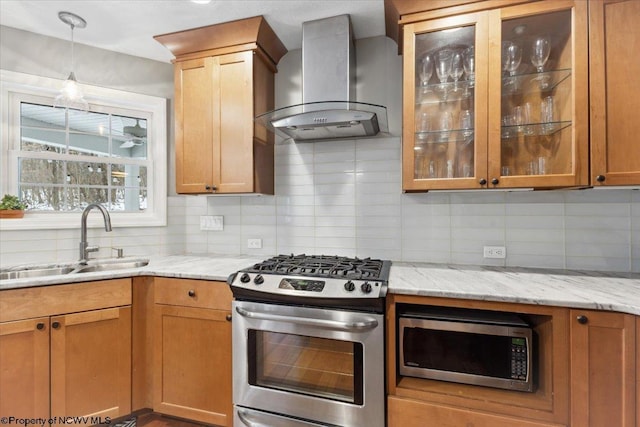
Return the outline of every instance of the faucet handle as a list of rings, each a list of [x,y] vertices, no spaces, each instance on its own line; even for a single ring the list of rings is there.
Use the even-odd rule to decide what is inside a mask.
[[[123,258],[124,256],[123,251],[125,250],[122,248],[112,247],[111,249],[116,251],[117,257],[118,258]]]

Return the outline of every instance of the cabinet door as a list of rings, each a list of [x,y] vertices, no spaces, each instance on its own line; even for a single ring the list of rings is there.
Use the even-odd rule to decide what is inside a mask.
[[[49,419],[49,318],[33,319],[0,323],[0,417],[33,418]]]
[[[215,97],[213,82],[219,69],[215,66],[216,58],[201,58],[177,63],[175,67],[175,129],[176,151],[176,193],[202,193],[211,192],[207,188],[213,187],[213,166],[215,161],[213,144],[214,136],[213,114]]]
[[[81,416],[90,415],[115,418],[126,415],[131,412],[131,307],[121,307],[51,317],[51,411],[53,415]]]
[[[635,360],[635,316],[616,313],[572,310],[571,315],[573,319],[571,327],[571,425],[580,426],[609,426],[630,427],[635,426],[636,385]]]
[[[214,90],[219,97],[214,106],[214,138],[213,153],[217,193],[245,193],[254,191],[254,183],[253,179],[254,171],[253,134],[254,127],[253,118],[253,55],[251,51],[223,55],[216,58],[218,62],[217,74],[219,78],[214,81]]]
[[[622,1],[602,0],[591,0],[589,4],[590,52],[591,154],[591,184],[595,186],[640,184],[640,123],[638,119],[640,110],[640,63],[637,52],[640,47],[640,2],[633,0]]]
[[[588,185],[588,157],[587,2],[558,0],[551,2],[535,2],[491,11],[488,103],[489,117],[488,179],[490,187],[527,187],[546,188]]]
[[[486,13],[476,13],[410,24],[404,27],[403,86],[403,189],[407,191],[442,189],[480,188],[483,184],[481,180],[486,176],[487,116],[488,22]]]
[[[226,311],[155,304],[154,359],[154,411],[187,419],[223,426],[232,426],[231,331],[230,312]]]

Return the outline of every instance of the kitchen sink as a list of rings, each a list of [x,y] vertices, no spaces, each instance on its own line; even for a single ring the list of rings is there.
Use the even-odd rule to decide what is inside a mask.
[[[74,266],[58,266],[54,267],[37,268],[37,267],[16,270],[9,270],[0,272],[0,280],[4,280],[26,278],[36,278],[57,275],[62,275],[70,273],[74,270]]]
[[[114,261],[92,262],[90,261],[86,266],[78,265],[76,269],[69,273],[77,273],[100,272],[110,271],[143,267],[149,264],[149,259],[137,259],[135,260],[120,260]]]
[[[86,265],[76,263],[72,263],[57,265],[34,265],[4,269],[0,271],[0,280],[5,280],[27,278],[37,278],[60,275],[75,274],[80,274],[94,272],[105,272],[144,267],[150,263],[148,259],[118,259],[96,260],[89,261]]]

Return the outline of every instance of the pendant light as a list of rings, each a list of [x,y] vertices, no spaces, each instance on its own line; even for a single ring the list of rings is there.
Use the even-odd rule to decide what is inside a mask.
[[[74,73],[74,28],[85,28],[87,24],[85,20],[79,16],[70,12],[62,11],[57,14],[61,21],[70,26],[71,30],[71,71],[67,79],[63,84],[59,94],[54,101],[54,107],[70,108],[84,111],[88,111],[89,105],[85,99],[79,86]]]

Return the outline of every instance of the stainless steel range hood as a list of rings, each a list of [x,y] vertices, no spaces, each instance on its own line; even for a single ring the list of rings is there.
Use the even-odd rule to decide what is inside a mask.
[[[352,29],[349,14],[332,17],[303,23],[302,58],[302,104],[281,108],[256,117],[257,120],[284,138],[302,142],[308,142],[328,139],[368,137],[388,130],[386,110],[384,106],[355,101],[356,85],[356,63]]]

